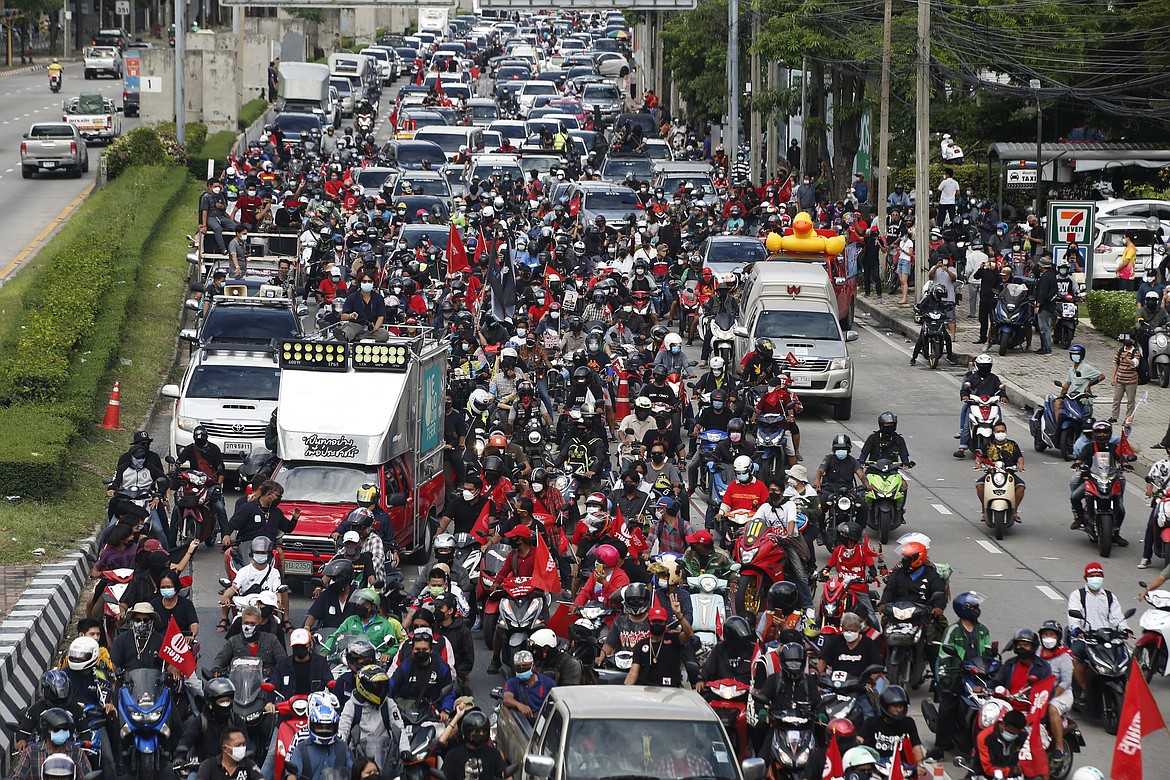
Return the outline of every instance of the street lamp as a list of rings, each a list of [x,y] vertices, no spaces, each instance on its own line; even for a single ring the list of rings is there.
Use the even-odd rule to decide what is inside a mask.
[[[1040,98],[1041,83],[1039,79],[1031,79],[1028,86],[1035,92],[1037,125],[1036,136],[1036,176],[1035,199],[1035,212],[1038,218],[1040,217],[1041,203],[1042,159],[1042,116]]]

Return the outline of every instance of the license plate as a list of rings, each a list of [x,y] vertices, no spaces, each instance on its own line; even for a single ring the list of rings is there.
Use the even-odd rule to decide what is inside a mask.
[[[222,450],[226,453],[250,453],[252,447],[251,442],[245,441],[225,441]]]
[[[812,377],[808,375],[798,374],[792,374],[792,385],[795,387],[811,387],[812,383]]]
[[[51,169],[56,167],[56,162],[52,161],[45,161],[43,164],[44,168]]]
[[[286,558],[284,562],[284,570],[286,575],[312,575],[313,562],[308,560],[290,560]]]
[[[1068,318],[1073,318],[1077,317],[1078,311],[1077,305],[1073,303],[1065,302],[1062,307],[1063,309],[1062,316]]]

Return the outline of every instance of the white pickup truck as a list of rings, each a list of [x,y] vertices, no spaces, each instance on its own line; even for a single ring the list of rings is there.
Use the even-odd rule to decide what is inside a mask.
[[[113,100],[98,93],[82,93],[80,96],[64,100],[62,121],[76,127],[85,141],[101,141],[109,143],[121,134],[121,117],[122,107],[116,106]]]
[[[80,136],[76,128],[64,122],[40,122],[32,125],[28,132],[24,134],[20,149],[22,177],[28,179],[40,170],[67,170],[76,179],[89,170],[89,161],[86,143]]]
[[[85,49],[83,54],[84,62],[84,76],[86,80],[95,79],[100,75],[108,75],[118,79],[123,78],[123,65],[120,50],[115,46],[90,46]]]

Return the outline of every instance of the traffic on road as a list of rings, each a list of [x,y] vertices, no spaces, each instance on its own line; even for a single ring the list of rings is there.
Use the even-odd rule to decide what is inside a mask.
[[[1058,259],[1030,227],[944,208],[918,211],[901,190],[876,214],[864,184],[834,194],[794,167],[754,177],[744,150],[714,149],[643,87],[626,18],[601,11],[500,17],[420,13],[421,30],[316,63],[280,63],[277,120],[206,184],[191,237],[192,282],[177,381],[161,388],[166,408],[108,469],[109,518],[77,628],[18,729],[14,777],[352,778],[730,780],[939,776],[1092,780],[1110,776],[1115,742],[1145,736],[1125,712],[1170,702],[1169,566],[1170,456],[1137,475],[1127,424],[1098,397],[1113,365],[1090,366],[1073,330],[1058,344],[1070,357],[1052,376],[1061,391],[1031,415],[1013,405],[995,360],[1034,334],[1011,306],[1039,306],[1040,349],[1062,335],[1055,305],[1081,297],[1080,268]],[[977,273],[1000,293],[970,366],[954,359],[956,290]],[[913,307],[923,332],[913,345],[870,323],[856,300],[885,292]],[[912,288],[913,219],[932,219],[927,289]],[[1170,748],[1146,743],[1146,762],[1170,759]]]

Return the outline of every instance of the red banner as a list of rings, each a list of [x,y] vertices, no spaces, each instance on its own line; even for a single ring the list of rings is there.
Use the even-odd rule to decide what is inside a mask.
[[[165,634],[160,653],[164,661],[178,670],[185,677],[190,677],[197,670],[197,663],[186,638],[180,630],[173,616],[170,620]]]
[[[448,274],[470,271],[470,266],[464,244],[457,227],[452,223],[450,229],[447,248]]]
[[[1027,714],[1028,736],[1021,749],[1018,757],[1020,765],[1026,776],[1044,776],[1048,775],[1047,754],[1041,740],[1040,722],[1046,717],[1055,681],[1054,675],[1032,684],[1031,691],[1031,702]]]
[[[844,773],[842,758],[837,741],[837,737],[834,733],[826,750],[825,763],[822,775],[822,780],[831,780],[831,778],[836,778],[843,777]]]
[[[610,534],[615,538],[623,542],[627,547],[629,557],[636,559],[640,557],[642,552],[648,549],[648,545],[644,540],[641,530],[637,528],[632,529],[628,528],[620,510],[615,507],[615,514],[610,529]]]
[[[1144,677],[1139,668],[1135,659],[1132,663],[1117,734],[1110,777],[1114,780],[1142,780],[1142,739],[1147,735],[1166,726]]]
[[[561,583],[556,559],[552,555],[539,529],[534,529],[536,538],[535,545],[535,563],[532,578],[534,587],[552,594],[559,594],[561,590]]]
[[[486,544],[491,535],[488,520],[493,502],[489,499],[485,503],[475,524],[470,532],[471,536],[477,540],[480,544]]]

